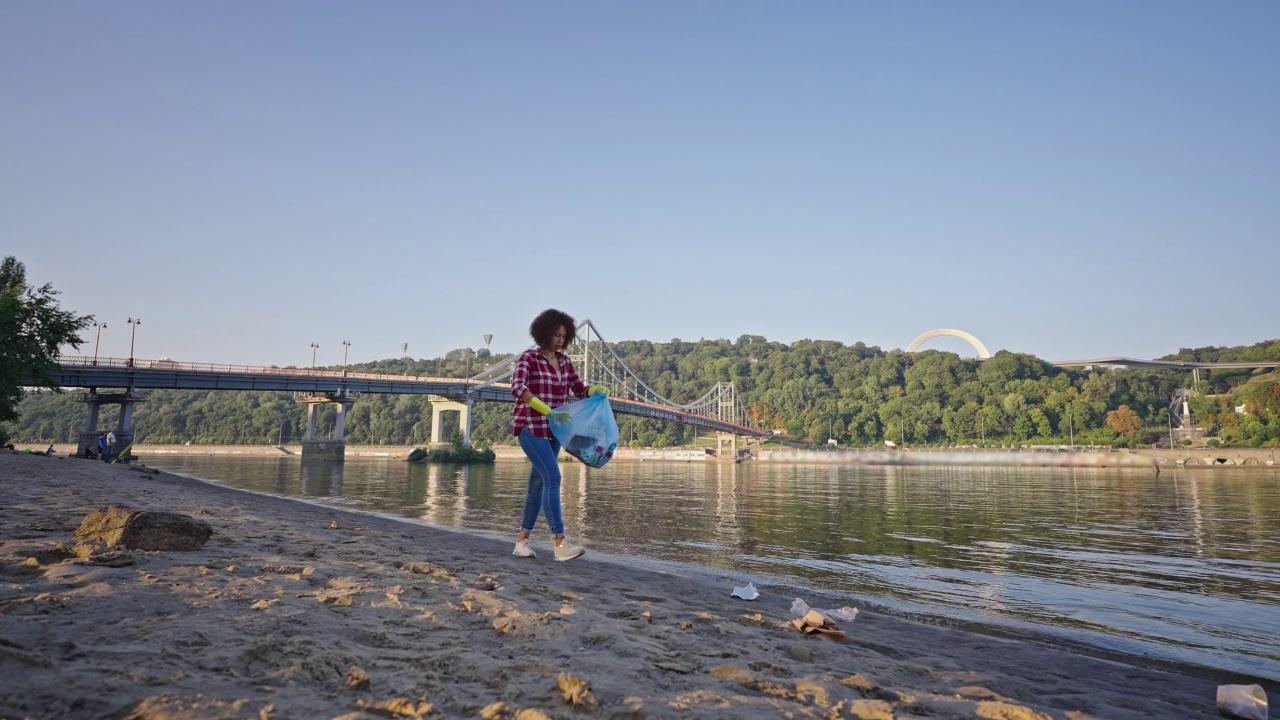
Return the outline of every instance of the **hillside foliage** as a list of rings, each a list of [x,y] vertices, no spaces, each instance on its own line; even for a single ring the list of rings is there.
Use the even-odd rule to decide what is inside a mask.
[[[758,428],[778,431],[794,442],[825,444],[832,438],[841,446],[878,446],[887,440],[908,445],[1047,444],[1143,445],[1167,441],[1169,404],[1177,389],[1191,385],[1190,372],[1144,368],[1089,371],[1057,368],[1031,355],[1002,351],[984,362],[930,349],[913,354],[833,341],[807,340],[784,344],[745,334],[734,341],[625,341],[612,345],[634,373],[672,402],[691,402],[720,381],[734,381],[751,421]],[[289,393],[174,390],[151,392],[134,416],[139,443],[254,444],[299,442],[304,432],[304,410]],[[1280,385],[1274,372],[1225,370],[1204,372],[1190,405],[1195,418],[1223,443],[1256,447],[1280,445]],[[431,436],[431,408],[427,397],[364,395],[346,415],[347,441],[353,444],[425,445]],[[67,395],[33,392],[24,399],[12,434],[25,443],[68,442],[85,423],[85,408]],[[474,373],[507,357],[459,348],[438,359],[394,359],[349,366],[351,371],[456,377]],[[659,447],[690,444],[696,435],[693,427],[619,415],[623,444]],[[1163,359],[1210,361],[1280,359],[1280,340],[1245,347],[1184,349]],[[473,414],[472,440],[511,444],[509,403],[480,403]],[[325,407],[317,417],[321,436],[331,431],[334,410]],[[457,420],[446,414],[445,438],[453,432]],[[109,406],[103,408],[102,426],[113,423]]]

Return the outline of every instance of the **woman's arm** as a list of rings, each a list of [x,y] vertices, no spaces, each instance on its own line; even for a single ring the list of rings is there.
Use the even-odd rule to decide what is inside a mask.
[[[518,402],[527,404],[528,400],[526,396],[532,396],[529,390],[529,377],[532,370],[530,360],[529,353],[525,352],[520,355],[513,373],[511,383],[511,391],[513,396],[517,398]]]

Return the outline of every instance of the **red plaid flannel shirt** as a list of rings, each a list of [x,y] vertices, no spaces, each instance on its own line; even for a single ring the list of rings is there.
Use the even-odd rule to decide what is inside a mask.
[[[553,438],[547,417],[533,410],[527,403],[521,402],[520,398],[526,389],[553,409],[570,401],[570,393],[581,399],[587,397],[587,388],[578,375],[567,355],[558,350],[559,373],[537,347],[523,352],[518,360],[512,378],[511,390],[516,399],[516,403],[513,415],[513,435],[518,436],[524,427],[528,427],[535,436],[549,439]]]

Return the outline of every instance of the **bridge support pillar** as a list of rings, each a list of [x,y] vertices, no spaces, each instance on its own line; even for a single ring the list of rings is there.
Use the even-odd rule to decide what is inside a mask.
[[[337,402],[335,410],[336,411],[333,441],[345,443],[345,415],[350,403],[344,402]]]
[[[306,406],[306,428],[304,442],[314,442],[316,439],[316,403],[308,403]]]
[[[738,457],[738,435],[730,433],[717,432],[717,454],[716,456],[718,461],[736,461]],[[726,455],[724,451],[724,447],[726,443],[729,445],[730,454]]]
[[[97,437],[111,428],[99,428],[100,409],[103,404],[120,404],[119,420],[116,426],[116,443],[114,451],[120,462],[129,462],[135,457],[127,451],[134,439],[133,416],[136,404],[145,400],[132,388],[128,388],[125,392],[115,393],[98,393],[94,388],[78,399],[87,405],[87,423],[85,429],[79,434],[76,455],[83,456],[98,452]]]
[[[98,425],[101,403],[86,400],[88,412],[88,421],[83,434],[96,434]],[[89,393],[92,395],[96,395],[96,393]]]
[[[130,388],[127,394],[132,399],[127,399],[121,403],[120,416],[120,424],[119,429],[120,433],[127,435],[131,438],[134,436],[133,419],[137,401],[134,389]]]
[[[360,393],[343,389],[332,393],[297,393],[296,400],[307,405],[307,422],[306,435],[302,446],[302,460],[325,460],[341,462],[345,459],[345,416],[347,409],[359,399]],[[317,406],[334,403],[336,414],[332,439],[316,440],[316,418]]]
[[[471,399],[461,402],[446,397],[433,395],[429,397],[432,407],[432,418],[431,441],[433,445],[447,444],[449,440],[442,437],[443,433],[442,415],[446,412],[459,412],[459,430],[465,445],[471,446],[471,411],[475,401]]]

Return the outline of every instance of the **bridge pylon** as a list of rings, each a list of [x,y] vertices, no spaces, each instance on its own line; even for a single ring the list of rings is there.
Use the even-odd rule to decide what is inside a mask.
[[[752,454],[752,438],[748,436],[742,436],[735,433],[716,432],[716,457],[719,462],[737,462],[744,459]],[[724,452],[726,444],[730,452]],[[739,443],[740,439],[742,443],[741,448]]]
[[[431,444],[436,446],[448,443],[448,439],[443,438],[443,412],[459,412],[459,427],[464,444],[469,447],[472,443],[471,436],[471,420],[472,410],[475,401],[472,397],[468,397],[461,401],[442,396],[429,395],[432,408]]]
[[[361,397],[359,392],[342,389],[335,392],[309,393],[297,393],[294,398],[307,406],[306,436],[303,443],[302,460],[323,460],[340,462],[345,460],[345,417],[347,410]],[[332,439],[316,440],[316,415],[317,407],[330,403],[335,404],[336,414]]]
[[[91,452],[98,452],[97,437],[105,432],[98,428],[100,409],[103,404],[120,404],[119,421],[116,434],[116,453],[125,452],[131,446],[134,437],[133,416],[136,404],[146,399],[131,387],[123,392],[107,393],[98,393],[94,387],[78,399],[85,402],[88,410],[86,428],[79,434],[76,455],[85,457]],[[131,453],[118,457],[118,462],[129,462],[134,456]]]

